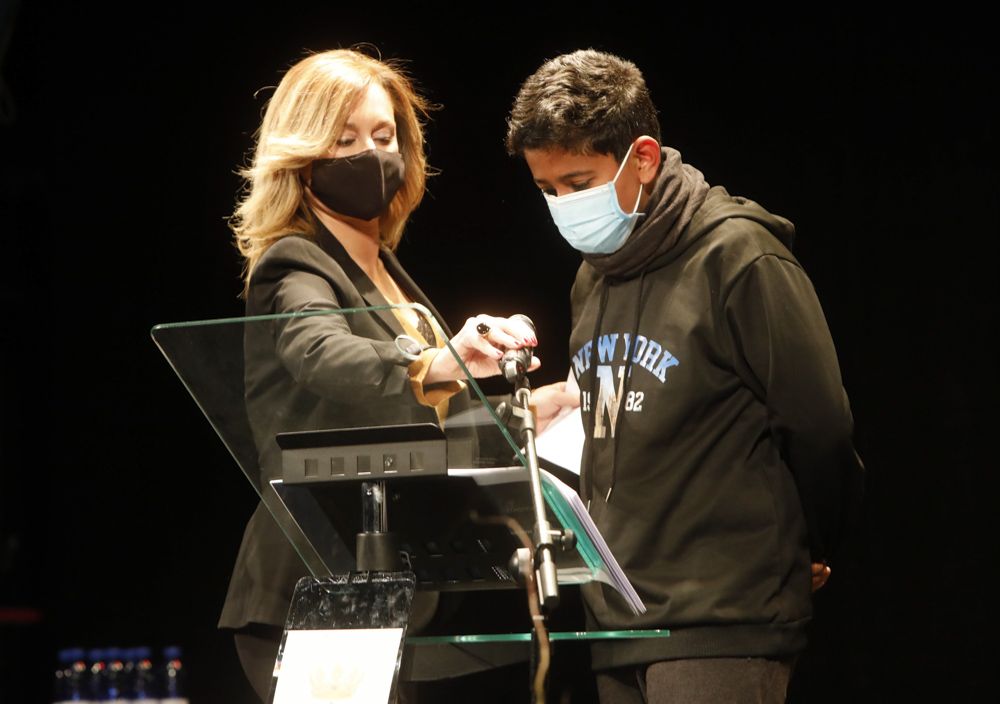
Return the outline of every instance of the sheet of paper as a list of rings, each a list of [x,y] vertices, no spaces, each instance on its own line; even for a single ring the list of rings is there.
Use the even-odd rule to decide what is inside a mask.
[[[287,633],[280,663],[273,704],[327,704],[335,700],[339,704],[359,704],[388,703],[403,631],[397,628],[379,629],[342,629],[292,630]]]
[[[584,441],[584,434],[580,407],[567,409],[553,420],[535,439],[535,448],[539,457],[579,475]],[[565,390],[579,394],[579,390],[574,376],[570,370]]]
[[[542,481],[555,488],[569,506],[597,551],[603,564],[603,569],[597,577],[616,589],[625,599],[635,614],[645,613],[646,608],[601,534],[594,523],[578,494],[556,477],[542,469],[541,475]]]

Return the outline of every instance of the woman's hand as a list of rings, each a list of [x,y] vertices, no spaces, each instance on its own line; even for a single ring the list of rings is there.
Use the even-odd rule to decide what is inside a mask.
[[[501,374],[499,363],[506,350],[538,346],[534,331],[524,321],[514,318],[500,318],[484,315],[478,315],[467,320],[460,331],[450,340],[450,344],[474,378],[483,378]],[[448,349],[441,349],[434,358],[423,381],[428,384],[461,379],[465,376],[454,357]],[[533,356],[528,372],[540,367],[539,359]]]

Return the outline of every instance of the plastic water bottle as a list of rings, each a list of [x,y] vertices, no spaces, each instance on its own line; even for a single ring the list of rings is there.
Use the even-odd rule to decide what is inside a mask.
[[[123,669],[121,675],[121,683],[120,696],[127,702],[131,702],[133,698],[135,671],[135,648],[130,647],[121,649],[121,658],[123,665]]]
[[[89,701],[89,696],[87,692],[87,664],[85,660],[85,651],[81,648],[68,648],[59,651],[57,655],[58,667],[55,673],[54,686],[52,701],[57,704],[64,704],[72,702],[82,704]]]
[[[87,687],[88,701],[95,702],[100,702],[107,701],[107,686],[106,671],[107,667],[106,658],[106,650],[99,648],[94,648],[87,652],[88,669],[87,682]]]
[[[179,646],[168,646],[163,649],[163,683],[160,704],[189,704],[186,686],[186,673],[182,660],[183,652]]]
[[[156,689],[155,674],[151,658],[151,648],[143,646],[133,648],[133,665],[131,681],[131,698],[133,702],[151,704],[160,700]]]
[[[117,647],[110,647],[105,650],[104,687],[104,701],[116,704],[127,704],[127,695],[124,690],[128,687],[125,675],[125,666],[122,649]]]

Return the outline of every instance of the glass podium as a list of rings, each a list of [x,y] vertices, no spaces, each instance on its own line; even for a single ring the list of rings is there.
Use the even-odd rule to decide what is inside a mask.
[[[350,633],[355,653],[363,636],[389,637],[373,647],[390,661],[392,692],[397,678],[414,681],[449,677],[535,657],[538,639],[520,571],[531,561],[531,546],[524,538],[534,524],[530,468],[516,424],[497,408],[511,408],[511,398],[487,397],[448,343],[440,353],[452,355],[466,376],[461,381],[431,386],[417,386],[407,371],[431,333],[446,341],[442,327],[424,306],[411,304],[165,324],[153,327],[152,338],[213,428],[301,562],[270,698],[277,704],[296,695],[282,685],[292,667],[290,655],[344,646],[303,639],[333,632]],[[541,473],[547,518],[560,548],[553,551],[559,587],[602,581],[640,603],[576,498],[573,474],[550,465]],[[599,632],[573,631],[545,633],[551,642],[669,637],[666,630]],[[337,687],[364,679],[339,667],[318,677],[315,663],[310,677],[327,687],[326,696],[339,696]],[[475,613],[449,619],[441,613],[459,614],[475,594]]]

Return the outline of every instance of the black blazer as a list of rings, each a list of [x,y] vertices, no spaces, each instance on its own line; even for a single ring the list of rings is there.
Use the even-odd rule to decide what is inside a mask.
[[[438,421],[434,409],[418,403],[411,389],[407,368],[410,362],[395,346],[395,337],[404,331],[391,310],[341,316],[337,315],[263,321],[245,325],[245,392],[247,411],[258,453],[261,484],[280,476],[280,453],[273,436],[279,431]],[[245,312],[251,316],[387,305],[386,301],[333,235],[320,224],[315,238],[290,235],[276,242],[260,259],[251,277]],[[237,628],[253,622],[283,626],[296,581],[308,572],[263,503],[258,506],[246,528],[218,626]],[[444,327],[441,317],[389,250],[383,249],[380,255],[388,271],[410,299],[427,307]],[[450,408],[453,412],[465,406],[463,395],[452,396]]]

